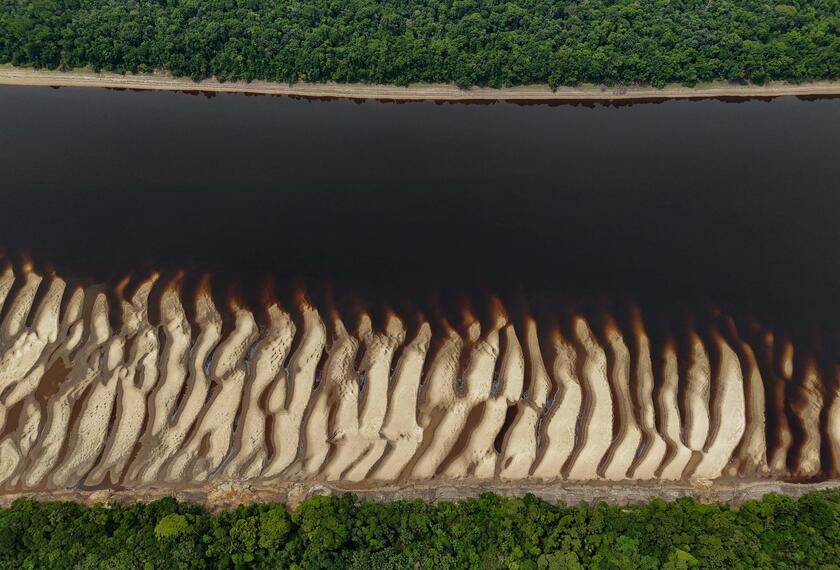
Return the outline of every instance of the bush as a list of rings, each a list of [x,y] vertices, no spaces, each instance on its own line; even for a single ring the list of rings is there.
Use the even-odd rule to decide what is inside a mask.
[[[174,538],[191,531],[192,529],[185,516],[176,514],[170,514],[160,520],[155,527],[154,532],[156,538],[160,540]]]

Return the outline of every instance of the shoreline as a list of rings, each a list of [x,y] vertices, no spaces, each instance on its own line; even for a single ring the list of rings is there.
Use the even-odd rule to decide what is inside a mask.
[[[527,102],[610,102],[657,101],[687,99],[736,99],[771,98],[786,96],[811,97],[840,97],[840,81],[824,81],[801,84],[771,83],[764,85],[737,85],[722,83],[704,84],[693,87],[670,85],[660,89],[649,87],[613,87],[585,85],[574,87],[562,87],[552,92],[548,86],[543,85],[496,88],[475,87],[464,90],[453,85],[439,84],[416,84],[406,87],[362,84],[306,83],[287,84],[258,81],[250,82],[220,82],[214,79],[208,79],[197,82],[187,78],[177,78],[165,73],[126,75],[108,72],[98,73],[87,70],[59,71],[18,68],[3,64],[0,68],[0,85],[20,86],[89,87],[156,91],[175,91],[217,93],[234,93],[359,100],[469,102],[492,101]]]
[[[797,498],[808,493],[837,488],[840,484],[838,480],[800,483],[769,479],[701,481],[555,481],[551,482],[521,481],[432,479],[425,481],[383,483],[295,482],[264,479],[250,482],[222,481],[200,485],[152,485],[129,488],[115,487],[85,489],[10,491],[0,492],[0,508],[10,506],[15,499],[30,498],[40,502],[57,501],[71,501],[90,506],[102,503],[132,504],[173,497],[179,501],[199,504],[211,511],[230,509],[242,504],[278,502],[294,508],[302,501],[313,496],[355,493],[359,499],[377,502],[418,499],[432,503],[443,501],[458,501],[489,492],[506,497],[521,497],[529,493],[549,502],[561,501],[571,505],[585,502],[591,504],[603,502],[613,505],[640,504],[654,498],[670,501],[687,497],[702,503],[720,503],[739,505],[749,500],[759,499],[769,493],[776,493]]]

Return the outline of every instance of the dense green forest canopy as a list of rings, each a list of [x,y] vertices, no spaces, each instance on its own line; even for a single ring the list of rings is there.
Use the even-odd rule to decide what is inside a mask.
[[[635,569],[724,568],[838,569],[840,562],[840,488],[796,498],[772,494],[738,507],[699,504],[688,498],[669,503],[656,498],[642,506],[612,507],[603,504],[572,506],[550,504],[527,494],[524,498],[503,498],[490,494],[457,503],[428,504],[419,500],[384,503],[358,502],[354,496],[309,498],[291,513],[281,504],[255,504],[211,515],[198,506],[169,499],[129,506],[103,505],[87,508],[74,503],[40,503],[22,499],[0,512],[0,568],[101,568],[134,569],[174,568],[425,569]]]
[[[214,76],[222,80],[325,81],[397,84],[427,82],[500,87],[525,84],[574,85],[579,83],[663,85],[671,81],[686,84],[716,80],[763,83],[769,80],[801,81],[840,78],[840,0],[0,0],[0,63],[55,69],[86,67],[119,72],[161,70],[198,79]]]

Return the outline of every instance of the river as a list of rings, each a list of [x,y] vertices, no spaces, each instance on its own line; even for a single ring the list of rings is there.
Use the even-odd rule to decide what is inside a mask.
[[[293,280],[314,289],[357,293],[371,303],[422,305],[428,299],[490,291],[539,305],[548,297],[571,299],[600,296],[660,304],[714,303],[778,320],[835,321],[840,310],[840,99],[809,101],[792,98],[734,103],[710,100],[623,105],[557,105],[396,103],[304,100],[282,97],[141,92],[72,88],[0,87],[0,244],[12,259],[30,255],[36,265],[85,279],[112,279],[131,271],[192,269],[234,279],[242,290],[270,275],[281,288]]]

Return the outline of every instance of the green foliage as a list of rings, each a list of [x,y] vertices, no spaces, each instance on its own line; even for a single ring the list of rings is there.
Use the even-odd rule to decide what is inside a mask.
[[[689,85],[712,80],[765,82],[769,80],[800,81],[840,78],[840,0],[796,0],[777,4],[775,0],[189,0],[0,0],[0,63],[55,69],[85,67],[124,73],[163,70],[197,79],[215,76],[223,81],[235,80],[368,82],[403,85],[413,82],[455,83],[462,86],[507,86],[525,84],[573,85],[578,83],[663,85],[670,81]]]
[[[309,498],[290,514],[281,504],[256,504],[211,514],[194,505],[167,499],[146,504],[85,507],[72,503],[40,503],[23,499],[0,511],[0,569],[83,568],[151,569],[162,568],[190,568],[399,569],[519,569],[537,570],[614,569],[773,568],[784,569],[840,569],[840,488],[795,499],[773,494],[737,507],[699,504],[687,498],[668,503],[657,498],[643,505],[616,507],[603,504],[570,506],[550,504],[530,495],[520,498],[503,498],[489,493],[457,503],[428,504],[421,501],[359,502],[353,495]]]
[[[185,516],[177,514],[170,514],[160,520],[155,527],[154,531],[155,537],[160,540],[174,538],[186,533],[190,532],[192,528]]]

